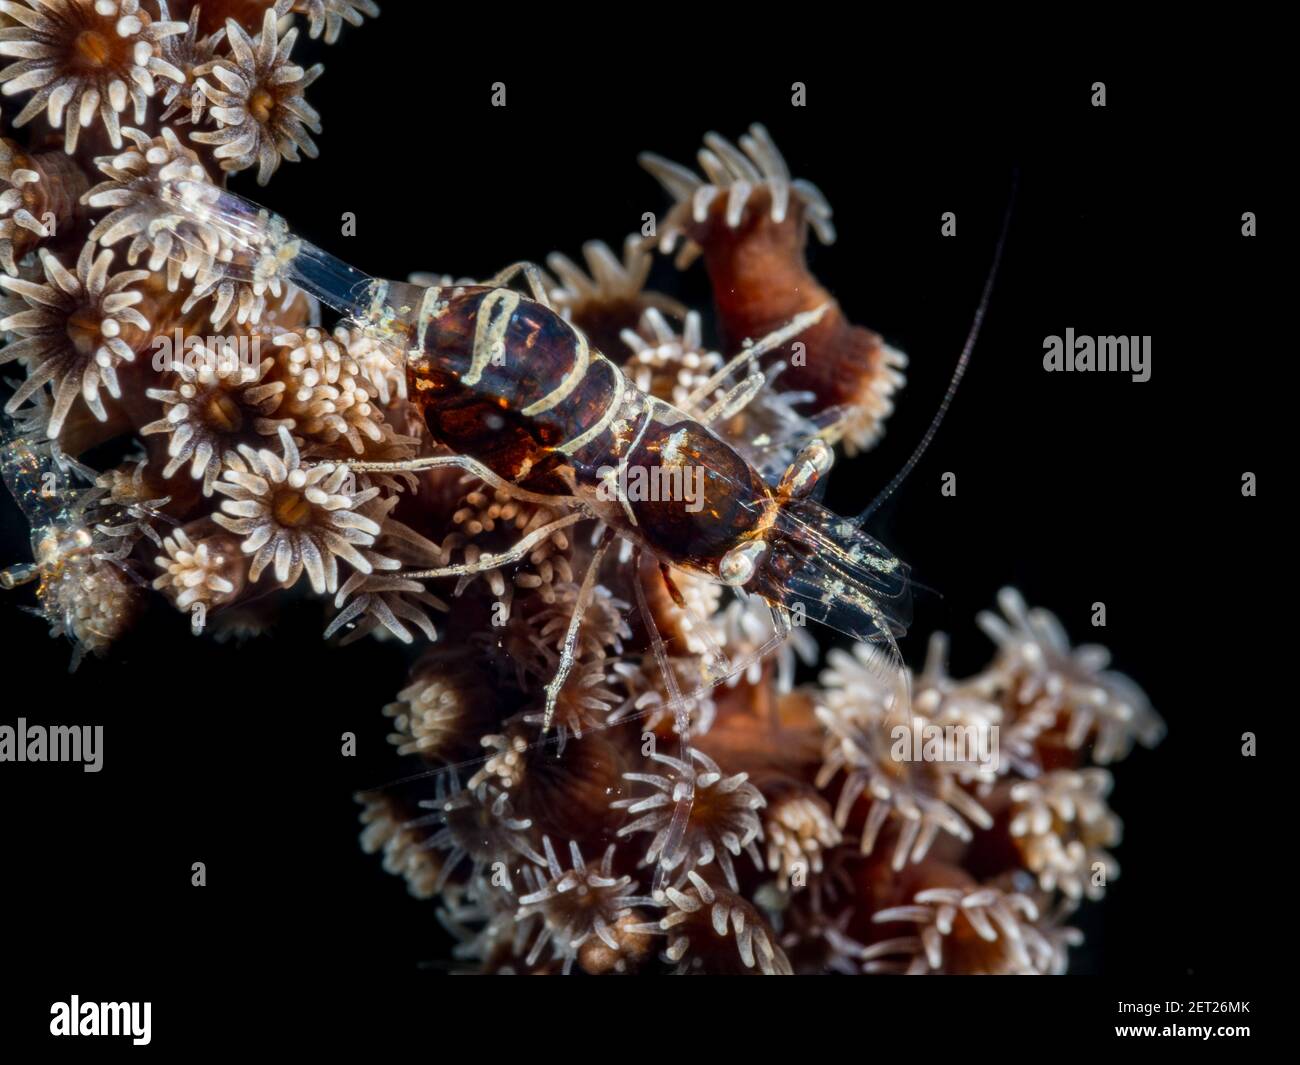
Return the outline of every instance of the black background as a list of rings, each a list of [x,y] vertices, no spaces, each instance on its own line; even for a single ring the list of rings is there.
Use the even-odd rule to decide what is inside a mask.
[[[812,266],[854,320],[877,329],[912,358],[906,387],[880,447],[837,468],[828,502],[857,512],[903,463],[935,410],[970,323],[1016,168],[1021,175],[1005,260],[970,373],[934,446],[872,530],[910,563],[925,586],[904,652],[917,665],[930,630],[951,632],[955,674],[983,667],[991,649],[973,621],[1005,583],[1058,614],[1076,640],[1105,642],[1170,724],[1166,742],[1118,765],[1113,804],[1125,823],[1120,880],[1080,918],[1089,938],[1072,971],[1126,978],[1154,998],[1171,996],[1185,974],[1232,981],[1257,969],[1278,831],[1264,792],[1269,758],[1242,759],[1240,737],[1286,709],[1265,671],[1280,658],[1280,569],[1271,559],[1266,508],[1279,491],[1276,426],[1287,424],[1276,259],[1283,227],[1271,83],[1263,67],[1204,79],[1190,61],[1104,59],[1020,68],[895,59],[830,62],[798,48],[754,62],[705,61],[702,43],[606,43],[606,60],[588,63],[575,45],[494,52],[486,26],[429,39],[434,11],[389,3],[385,16],[328,50],[310,42],[328,69],[308,94],[325,119],[321,160],[283,168],[265,191],[244,177],[234,185],[287,215],[303,233],[370,272],[399,278],[416,269],[479,276],[599,237],[614,246],[666,197],[634,160],[646,148],[689,165],[709,128],[732,138],[762,120],[796,173],[818,183],[835,209],[838,243],[812,247]],[[190,638],[184,618],[159,609],[109,657],[66,675],[69,648],[2,599],[6,720],[105,724],[105,770],[94,776],[71,766],[2,765],[6,965],[33,999],[16,1026],[44,1032],[51,998],[153,999],[156,1037],[191,1037],[232,1008],[274,1015],[301,1010],[351,1030],[426,1023],[406,1007],[383,1019],[385,1002],[431,999],[446,947],[432,912],[359,851],[353,791],[408,772],[385,742],[381,708],[403,683],[405,654],[392,643],[326,649],[318,604],[289,600],[274,635],[236,648]],[[1151,334],[1152,378],[1043,373],[1043,338],[1072,327],[1080,334]],[[703,268],[679,276],[663,261],[653,283],[707,308]],[[0,501],[0,558],[27,558],[26,536],[8,496]],[[958,239],[939,237],[941,212],[957,212]],[[1241,497],[1242,472],[1258,474],[1261,499]],[[342,731],[359,736],[358,758],[338,756]],[[492,81],[507,83],[508,107],[489,107]],[[807,108],[790,107],[791,82],[808,83]],[[1108,107],[1090,107],[1092,81],[1107,82]],[[208,887],[190,887],[191,862],[207,863]],[[1093,602],[1107,604],[1107,629],[1089,627]],[[357,236],[338,236],[343,211],[357,213]],[[1245,210],[1259,216],[1258,238],[1240,236]],[[957,473],[957,497],[940,497],[942,472]]]

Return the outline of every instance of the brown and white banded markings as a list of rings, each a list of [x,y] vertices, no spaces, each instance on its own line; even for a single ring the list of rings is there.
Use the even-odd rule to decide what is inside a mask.
[[[832,462],[832,450],[820,439],[809,440],[778,484],[770,486],[741,454],[707,426],[743,408],[766,382],[757,361],[818,322],[831,305],[809,309],[743,350],[688,397],[695,416],[645,393],[550,306],[537,267],[520,263],[482,285],[422,287],[373,279],[292,235],[284,221],[224,190],[182,181],[163,197],[174,218],[211,231],[227,270],[243,267],[255,287],[290,282],[406,348],[408,391],[436,441],[450,452],[397,463],[350,463],[361,473],[456,466],[516,495],[567,513],[522,537],[509,550],[456,565],[402,574],[411,579],[454,577],[515,564],[553,532],[591,517],[602,526],[547,694],[544,731],[549,728],[559,694],[574,664],[582,620],[610,543],[621,538],[634,544],[637,567],[644,551],[656,559],[671,593],[680,600],[669,573],[675,568],[763,597],[773,609],[774,637],[754,655],[767,655],[788,635],[791,610],[861,639],[886,644],[890,669],[903,676],[895,639],[908,623],[907,568],[853,522],[830,513],[809,496]],[[689,694],[680,692],[639,581],[632,584],[676,714],[685,760],[688,756]],[[671,493],[634,498],[621,487],[625,473],[634,467],[667,484],[686,467],[702,471],[699,499]],[[690,814],[693,795],[688,787],[679,795],[655,884],[661,887]],[[701,691],[751,664],[716,662]],[[533,299],[506,286],[520,272],[528,279]]]

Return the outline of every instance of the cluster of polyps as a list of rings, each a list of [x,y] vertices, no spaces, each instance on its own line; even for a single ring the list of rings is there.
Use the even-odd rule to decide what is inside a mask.
[[[278,20],[297,11],[328,41],[376,10],[369,0],[275,0],[255,24],[213,22],[216,0],[180,23],[157,0],[70,0],[4,7],[0,51],[19,60],[0,73],[7,95],[31,94],[18,123],[44,115],[67,151],[0,142],[0,265],[5,269],[4,360],[23,370],[2,467],[33,522],[36,562],[6,579],[33,578],[54,631],[103,653],[151,601],[175,606],[195,629],[256,634],[278,607],[267,586],[310,588],[328,604],[327,638],[396,638],[414,649],[410,677],[375,681],[399,753],[446,771],[365,796],[363,845],[438,907],[465,964],[491,971],[1061,971],[1075,938],[1055,901],[1098,897],[1115,873],[1119,823],[1106,804],[1111,779],[1086,760],[1109,761],[1159,737],[1159,721],[1132,687],[1008,594],[1002,620],[984,619],[1000,653],[988,672],[959,682],[928,665],[901,704],[850,657],[834,658],[819,684],[795,687],[792,650],[811,661],[817,651],[807,631],[688,706],[693,754],[674,758],[675,696],[699,687],[718,653],[743,662],[773,637],[766,614],[707,581],[678,580],[671,595],[655,568],[612,550],[593,589],[574,581],[594,554],[588,525],[558,527],[545,504],[457,473],[350,473],[349,462],[393,462],[428,453],[433,446],[411,403],[401,354],[355,326],[323,327],[319,305],[275,276],[280,247],[242,276],[221,230],[169,217],[159,189],[184,184],[198,197],[246,167],[266,181],[283,159],[312,154],[319,120],[302,93],[318,72],[293,65],[294,31]],[[644,391],[695,412],[715,411],[717,432],[766,477],[777,477],[813,433],[857,451],[878,439],[901,381],[902,355],[846,318],[803,260],[807,233],[834,240],[831,208],[815,186],[792,178],[766,132],[757,126],[736,145],[710,134],[697,173],[649,156],[644,162],[675,200],[654,242],[629,240],[620,258],[598,241],[584,246],[585,266],[551,256],[550,300]],[[881,731],[896,722],[1003,729],[998,768],[893,758]],[[729,354],[815,309],[800,361],[766,366],[735,395],[699,394]],[[720,335],[707,344],[701,312],[645,288],[655,245],[703,260],[715,290]],[[587,603],[572,670],[554,705],[559,743],[538,742],[545,697],[579,600]],[[216,332],[203,351],[259,350],[257,360],[153,363],[157,339]],[[137,440],[140,453],[101,477],[74,464],[76,455],[121,436]],[[55,467],[67,498],[50,507],[31,475]],[[628,604],[643,602],[665,644],[657,650]],[[431,585],[408,573],[459,565],[463,575]],[[518,565],[479,566],[534,536]],[[688,824],[674,823],[681,793],[694,794]],[[91,61],[62,66],[60,41]],[[651,891],[653,867],[668,868],[663,891]]]

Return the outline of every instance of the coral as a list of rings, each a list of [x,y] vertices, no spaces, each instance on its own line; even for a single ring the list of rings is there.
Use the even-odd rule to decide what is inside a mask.
[[[688,237],[691,228],[709,223],[714,203],[722,207],[721,223],[731,230],[740,228],[747,208],[756,214],[766,210],[770,222],[783,225],[793,206],[795,215],[804,215],[822,243],[832,243],[836,237],[830,206],[817,186],[803,179],[792,180],[786,163],[764,127],[755,124],[740,140],[740,149],[714,132],[707,135],[697,158],[708,179],[704,180],[684,167],[648,152],[641,155],[642,164],[673,196],[677,204],[658,236],[662,250],[671,252],[680,239],[687,238],[685,262],[701,252],[699,244]]]
[[[390,796],[372,793],[358,793],[354,799],[364,807],[360,817],[364,827],[360,840],[362,850],[368,854],[383,852],[383,867],[385,872],[405,878],[410,893],[417,898],[430,899],[437,896],[442,887],[444,865],[435,851],[426,846],[426,839]]]
[[[156,590],[170,590],[178,609],[187,610],[196,603],[218,605],[235,597],[244,583],[244,575],[235,542],[227,537],[215,537],[195,541],[182,529],[178,529],[164,539],[161,546],[165,553],[154,560],[161,572],[152,585]]]
[[[388,737],[401,754],[418,754],[429,760],[448,762],[464,755],[467,739],[490,723],[493,700],[491,689],[471,665],[451,654],[434,649],[424,655],[412,670],[410,681],[382,711],[392,721],[394,730]],[[470,787],[476,787],[480,781],[477,776],[470,781]]]
[[[319,329],[310,328],[297,332],[281,333],[273,341],[281,350],[279,357],[290,378],[286,408],[294,416],[296,432],[314,446],[346,441],[353,455],[366,454],[368,445],[385,441],[382,411],[371,403],[367,383],[360,366],[349,353],[351,338],[347,330],[339,329],[334,338],[325,337]]]
[[[34,251],[41,241],[50,239],[73,224],[79,198],[86,185],[86,177],[63,153],[47,152],[29,155],[13,142],[0,137],[0,267],[11,276],[18,276],[18,262]]]
[[[163,417],[140,428],[140,435],[168,434],[167,462],[162,475],[169,478],[187,464],[191,478],[202,481],[203,495],[211,496],[221,471],[238,463],[238,447],[257,445],[283,428],[294,429],[295,419],[271,417],[279,411],[286,387],[283,381],[267,380],[274,361],[270,357],[250,365],[232,339],[223,338],[204,350],[200,359],[173,363],[172,388],[148,388],[146,396],[163,404]]]
[[[678,724],[664,670],[653,656],[623,656],[610,662],[611,680],[623,696],[621,703],[607,719],[608,726],[637,722],[646,733],[660,733],[666,728],[675,733]],[[704,680],[702,661],[696,655],[667,657],[667,667],[680,693],[694,691]],[[708,732],[716,713],[716,704],[709,694],[683,696],[683,708],[693,733],[700,734]]]
[[[209,179],[196,152],[184,145],[174,130],[166,126],[156,139],[141,131],[127,126],[122,132],[134,147],[118,154],[97,159],[98,170],[108,179],[85,192],[81,202],[96,210],[112,208],[92,229],[88,238],[109,247],[128,237],[132,238],[125,260],[133,267],[147,251],[149,271],[158,272],[166,263],[168,290],[176,291],[180,278],[202,277],[201,284],[210,278],[220,246],[219,238],[186,222],[154,233],[153,224],[167,210],[158,195],[166,183],[181,180],[205,182]],[[174,250],[181,252],[184,258],[172,254]]]
[[[1026,867],[1038,876],[1042,891],[1051,892],[1059,887],[1068,899],[1076,901],[1085,895],[1091,899],[1101,899],[1106,884],[1118,877],[1118,864],[1106,848],[1120,843],[1121,824],[1105,801],[1114,783],[1111,776],[1105,769],[1093,768],[1080,771],[1054,770],[1034,780],[1017,782],[1011,789],[1012,813],[1009,829],[1023,855]]]
[[[479,878],[468,886],[464,901],[441,907],[437,913],[438,922],[456,941],[451,952],[455,959],[474,963],[454,972],[505,975],[525,973],[537,975],[557,972],[552,957],[541,963],[535,957],[530,964],[524,958],[541,922],[536,914],[522,921],[516,920],[515,896],[504,889],[498,889]]]
[[[771,795],[763,826],[766,843],[767,865],[783,882],[807,881],[809,875],[824,872],[824,852],[839,845],[844,838],[833,818],[829,804],[811,788],[803,787]]]
[[[754,657],[760,649],[768,644],[774,632],[770,614],[765,605],[752,598],[745,601],[734,601],[725,606],[714,618],[719,643],[735,661],[750,661],[746,670],[727,681],[732,687],[743,680],[755,686],[761,679],[764,662]],[[788,691],[792,684],[797,660],[809,665],[816,663],[817,643],[805,628],[794,628],[786,641],[774,654],[776,682],[779,691]]]
[[[605,727],[610,714],[619,703],[619,695],[609,687],[610,680],[606,673],[603,660],[593,662],[577,662],[570,678],[559,694],[553,713],[553,720],[562,737],[573,736],[581,738],[586,731]],[[544,718],[543,709],[525,715],[524,721],[540,726]]]
[[[70,272],[48,248],[38,252],[46,281],[40,284],[17,277],[0,277],[0,286],[20,297],[27,307],[8,314],[0,323],[0,329],[13,331],[20,339],[6,346],[0,357],[0,363],[21,360],[32,366],[28,376],[6,405],[8,412],[17,408],[48,382],[54,399],[46,434],[56,439],[75,401],[80,397],[98,421],[109,418],[100,394],[102,389],[115,399],[122,395],[117,371],[122,364],[132,362],[150,339],[151,324],[138,308],[145,297],[138,284],[149,276],[147,271],[131,270],[110,273],[114,254],[106,249],[97,255],[94,243],[86,243],[77,259],[75,272]]]
[[[871,645],[857,644],[851,655],[834,649],[828,657],[832,667],[824,672],[817,715],[827,733],[825,761],[817,779],[820,787],[829,783],[842,769],[846,773],[836,809],[836,822],[844,827],[861,796],[870,800],[861,835],[862,853],[870,854],[882,830],[891,820],[898,828],[893,860],[895,869],[924,857],[940,831],[968,842],[972,837],[972,825],[987,829],[993,823],[990,814],[962,786],[957,774],[966,764],[947,755],[928,761],[913,752],[899,753],[899,736],[910,737],[935,722],[919,712],[920,698],[907,702],[908,684],[899,684]]]
[[[679,319],[687,312],[676,300],[645,288],[655,260],[641,239],[629,235],[625,242],[621,260],[603,241],[589,241],[582,247],[586,271],[558,251],[548,256],[546,262],[558,281],[551,280],[548,289],[553,305],[584,332],[599,349],[613,355],[621,351],[621,340],[628,329],[633,328],[644,314],[663,312]]]
[[[372,570],[354,572],[340,587],[334,601],[339,611],[323,633],[328,638],[345,629],[350,630],[341,642],[348,643],[371,633],[390,635],[407,644],[415,642],[411,627],[417,629],[431,642],[438,634],[429,612],[446,612],[449,608],[446,602],[427,591],[423,584],[397,572],[403,565],[432,566],[444,560],[438,547],[391,514],[400,501],[395,494],[385,498],[377,496],[362,507],[362,514],[379,525],[379,531],[374,548],[362,547],[360,551]]]
[[[978,616],[979,625],[999,647],[999,668],[1006,675],[1015,699],[1026,719],[1040,724],[1044,730],[1063,729],[1065,746],[1075,751],[1091,741],[1095,760],[1103,765],[1127,756],[1135,741],[1148,748],[1157,744],[1165,733],[1164,723],[1141,691],[1127,676],[1107,669],[1110,653],[1096,644],[1072,648],[1062,625],[1049,611],[1029,609],[1017,591],[1006,588],[997,596],[1004,618],[987,611]]]
[[[184,74],[162,57],[161,42],[186,30],[185,23],[153,19],[137,0],[41,0],[28,5],[5,0],[0,10],[22,25],[0,30],[0,54],[19,58],[0,72],[4,95],[36,90],[13,122],[20,127],[43,112],[56,130],[66,123],[65,149],[71,155],[76,149],[80,131],[98,118],[114,149],[122,145],[119,117],[131,103],[136,125],[144,123],[149,99],[157,93],[156,77],[184,82]]]
[[[683,889],[669,887],[665,893],[669,913],[657,922],[649,922],[633,927],[634,931],[668,936],[666,960],[676,964],[680,973],[695,969],[723,975],[755,974],[772,975],[793,975],[789,959],[775,940],[775,935],[754,906],[732,892],[713,886],[692,869],[687,875],[688,885]]]
[[[724,363],[720,353],[703,350],[701,316],[693,311],[687,314],[682,333],[678,334],[657,309],[651,308],[643,312],[635,330],[624,330],[621,339],[632,354],[624,366],[638,387],[679,407],[684,406],[693,392],[704,384]]]
[[[994,886],[965,890],[958,888],[932,888],[917,893],[910,904],[879,910],[872,919],[879,924],[913,924],[915,934],[877,942],[863,956],[869,971],[892,971],[1002,975],[1028,975],[1058,971],[1059,959],[1055,944],[1037,925],[1041,915],[1032,900],[1021,894],[1004,892]],[[892,956],[903,960],[884,961]]]
[[[519,580],[522,587],[535,591],[520,608],[511,610],[502,622],[496,620],[484,639],[493,649],[508,658],[521,688],[529,690],[552,676],[559,649],[563,646],[580,589],[576,583],[556,581],[546,568],[549,561],[562,571],[568,571],[567,563],[545,556],[539,559],[536,551],[528,556],[529,565],[539,565],[539,581]],[[598,668],[608,655],[621,653],[623,639],[631,634],[626,619],[629,604],[601,586],[596,586],[578,635],[578,658],[593,668]],[[547,551],[547,544],[544,540],[538,551]],[[530,521],[529,529],[538,524]],[[457,586],[463,591],[463,581]]]
[[[615,848],[611,843],[597,868],[588,867],[576,842],[569,845],[569,868],[560,865],[549,836],[543,838],[546,877],[532,868],[524,869],[532,890],[520,895],[516,921],[525,921],[535,914],[543,916],[544,924],[524,961],[531,965],[548,945],[563,962],[563,972],[568,973],[581,956],[584,968],[590,967],[602,972],[627,971],[629,959],[634,963],[647,953],[645,937],[632,931],[638,921],[633,911],[635,886],[630,876],[614,877],[612,866]],[[590,941],[595,949],[582,950]],[[603,945],[605,950],[595,947],[595,941]]]
[[[207,101],[196,80],[196,70],[214,60],[218,48],[226,37],[224,27],[207,34],[200,33],[200,7],[194,7],[190,12],[187,29],[182,33],[169,35],[161,41],[162,59],[183,75],[181,80],[164,82],[160,119],[164,121],[175,118],[197,124],[202,117]],[[157,0],[163,20],[171,20],[166,0]]]
[[[831,208],[814,184],[790,177],[785,161],[762,126],[755,124],[737,146],[712,132],[697,156],[705,177],[651,153],[642,154],[641,162],[673,198],[675,204],[657,232],[660,249],[670,251],[680,243],[677,264],[683,268],[702,254],[706,263],[724,334],[738,347],[745,339],[763,337],[799,314],[827,304],[830,312],[798,338],[806,347],[802,358],[788,360],[781,387],[813,394],[812,410],[831,417],[822,433],[830,440],[842,440],[849,455],[868,448],[877,440],[892,409],[894,393],[903,386],[906,357],[873,332],[848,322],[834,299],[808,269],[804,254],[809,227],[826,244],[835,239]]]
[[[766,806],[766,800],[743,772],[726,777],[712,759],[699,750],[691,750],[691,757],[701,766],[698,770],[675,758],[658,753],[649,756],[653,765],[667,767],[668,773],[627,773],[625,780],[649,785],[655,790],[647,797],[619,799],[610,805],[637,817],[618,830],[620,839],[641,832],[654,832],[641,864],[659,864],[668,871],[679,870],[681,875],[713,863],[715,859],[732,892],[740,890],[732,857],[748,853],[757,867],[763,864],[755,842],[763,837],[762,821],[756,812]],[[668,853],[674,799],[683,785],[694,787],[696,799],[682,842],[672,853]]]
[[[334,338],[356,366],[358,376],[372,388],[379,403],[386,407],[391,403],[407,401],[408,397],[404,354],[392,344],[359,328],[335,330]]]
[[[324,34],[325,43],[331,44],[336,42],[344,22],[354,26],[362,26],[364,16],[375,18],[380,14],[376,0],[296,0],[292,9],[305,13],[309,21],[309,35],[314,38]]]
[[[28,94],[14,139],[0,139],[0,360],[17,372],[0,446],[0,471],[31,526],[32,559],[0,573],[4,588],[33,584],[35,612],[81,657],[107,653],[153,599],[170,608],[161,621],[226,640],[273,632],[285,590],[316,605],[331,656],[359,640],[386,640],[372,722],[392,747],[394,784],[360,794],[362,841],[444,927],[458,969],[495,973],[1065,972],[1081,934],[1067,923],[1077,904],[1099,900],[1118,873],[1110,764],[1160,739],[1164,724],[1099,648],[1071,646],[1058,622],[1008,589],[978,622],[996,644],[995,661],[971,677],[950,677],[941,635],[915,674],[864,642],[825,655],[803,615],[723,576],[768,561],[758,549],[710,569],[688,555],[661,566],[650,509],[600,508],[555,468],[554,456],[581,449],[566,422],[512,474],[450,454],[450,434],[431,421],[416,349],[388,319],[328,317],[305,275],[285,271],[303,248],[263,211],[244,220],[274,239],[244,241],[219,208],[235,173],[268,183],[284,160],[314,159],[321,120],[304,95],[321,70],[292,61],[300,31],[331,45],[379,13],[372,0],[0,0],[4,95]],[[652,155],[642,161],[673,199],[654,236],[583,243],[580,263],[556,253],[534,274],[556,314],[524,304],[540,350],[562,338],[571,359],[549,394],[564,403],[592,368],[609,392],[610,456],[682,456],[681,435],[631,437],[640,410],[699,422],[699,459],[726,494],[751,473],[758,501],[775,500],[770,540],[802,531],[806,565],[845,568],[805,605],[829,621],[848,584],[902,587],[895,560],[851,553],[866,534],[819,509],[814,492],[836,442],[850,454],[879,439],[906,363],[878,334],[852,324],[804,259],[809,236],[834,241],[831,206],[812,183],[796,179],[761,125],[733,143],[708,134],[697,174]],[[704,261],[718,314],[654,290],[661,250]],[[424,326],[456,333],[446,302],[483,281],[422,275],[392,292],[440,286]],[[524,416],[501,389],[466,416],[499,443]],[[490,297],[503,304],[527,289],[522,280]],[[648,520],[619,532],[620,511]],[[112,453],[102,473],[82,462]],[[484,312],[469,333],[496,328]]]
[[[319,152],[309,132],[321,133],[320,116],[303,98],[303,93],[324,71],[320,63],[306,71],[290,62],[290,53],[298,36],[295,28],[279,36],[275,11],[266,11],[260,32],[254,40],[232,19],[226,27],[230,53],[195,68],[198,87],[208,102],[207,113],[218,123],[216,131],[192,133],[194,142],[212,146],[223,171],[234,173],[258,165],[257,184],[265,185],[284,159],[297,162],[301,153],[314,160]]]
[[[232,459],[214,489],[227,497],[212,520],[242,538],[241,552],[252,557],[248,580],[256,582],[269,565],[278,584],[290,588],[305,571],[316,593],[338,591],[338,560],[346,561],[361,573],[370,573],[374,565],[357,548],[372,545],[381,530],[378,523],[360,513],[361,505],[378,494],[378,487],[350,492],[345,485],[350,475],[346,466],[327,464],[303,467],[297,446],[285,428],[278,430],[284,456],[240,445],[237,459]]]
[[[532,846],[527,833],[532,826],[530,819],[516,817],[509,796],[486,782],[470,789],[461,789],[453,772],[450,777],[438,777],[438,798],[420,801],[420,806],[434,811],[432,821],[440,827],[428,838],[427,847],[447,853],[435,889],[439,890],[465,862],[469,861],[468,879],[471,883],[480,879],[484,869],[493,862],[513,862],[523,858],[544,866],[545,860]]]
[[[498,532],[506,532],[512,538],[526,536],[552,523],[559,515],[545,506],[517,500],[506,489],[478,486],[466,493],[452,515],[452,530],[442,542],[442,550],[450,556],[457,553],[468,563],[475,563],[485,551],[485,543],[501,539]],[[468,575],[458,582],[457,595],[479,579],[486,583],[495,599],[509,611],[517,588],[548,607],[556,606],[557,597],[575,592],[570,535],[563,529],[557,529],[542,539],[530,553],[525,563],[509,574],[495,568]],[[549,635],[546,625],[555,626],[556,613],[543,613],[545,607],[537,607],[531,616],[540,626],[535,638],[542,639]],[[568,612],[559,616],[567,624]]]

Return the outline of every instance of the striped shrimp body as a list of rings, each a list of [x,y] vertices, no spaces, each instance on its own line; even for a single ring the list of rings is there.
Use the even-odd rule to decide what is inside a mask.
[[[369,321],[408,319],[419,298],[407,368],[410,392],[434,438],[457,455],[478,461],[510,487],[574,505],[668,567],[759,594],[784,615],[809,616],[858,638],[891,643],[906,625],[906,567],[850,521],[837,517],[808,497],[831,463],[832,451],[819,440],[810,441],[776,487],[768,486],[748,461],[700,420],[640,390],[577,330],[542,302],[503,287],[467,286],[411,292],[411,287],[379,282],[373,292]],[[802,315],[746,350],[716,377],[735,376],[737,362],[751,362],[817,322],[821,309]],[[726,410],[725,404],[701,415],[715,419]],[[393,315],[394,299],[405,309]]]
[[[633,386],[620,369],[589,345],[584,336],[547,307],[508,289],[477,287],[443,292],[430,288],[422,300],[435,306],[408,357],[409,390],[434,438],[453,452],[479,460],[504,481],[533,492],[576,499],[627,539],[680,567],[716,576],[718,558],[752,527],[764,504],[764,485],[748,464],[705,426]],[[632,470],[643,471],[658,491],[643,493],[626,491]]]

